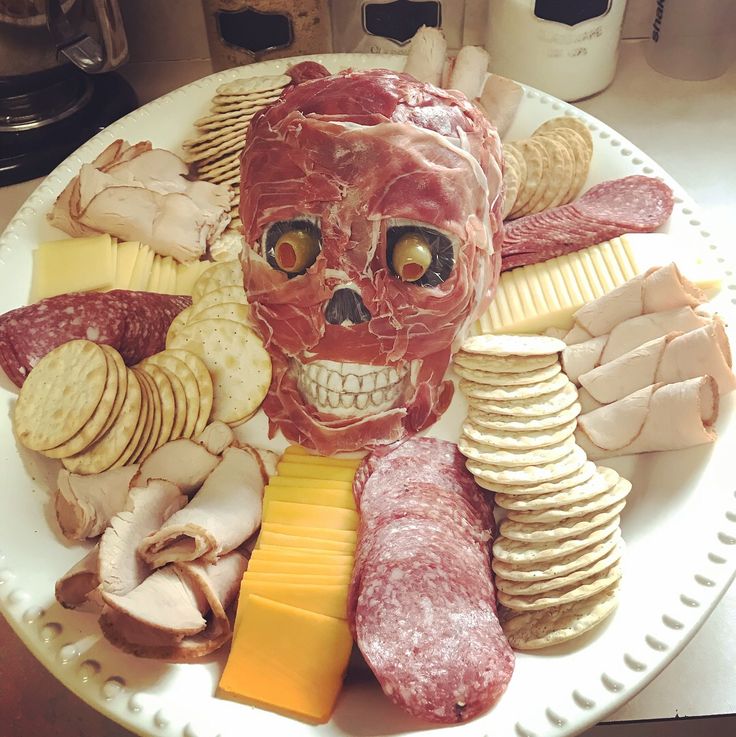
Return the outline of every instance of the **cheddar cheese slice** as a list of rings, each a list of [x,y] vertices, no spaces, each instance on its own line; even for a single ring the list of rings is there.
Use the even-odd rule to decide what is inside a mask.
[[[291,487],[302,489],[321,489],[319,488],[345,490],[352,491],[352,481],[337,481],[326,479],[307,479],[276,475],[269,480],[269,486]]]
[[[273,500],[329,506],[347,509],[355,509],[354,497],[351,489],[308,488],[304,487],[292,487],[280,485],[273,485],[269,482],[264,491],[264,502]]]
[[[352,483],[355,473],[355,468],[334,467],[310,463],[295,462],[287,461],[281,461],[278,465],[278,475],[300,478],[341,481]]]
[[[248,591],[241,591],[235,632],[229,656],[219,684],[220,694],[240,699],[252,704],[316,723],[324,723],[329,719],[340,691],[352,647],[352,637],[345,619],[322,614],[269,599]]]
[[[266,549],[260,548],[253,551],[251,557],[251,561],[259,560],[264,561],[289,562],[300,563],[310,563],[333,566],[344,565],[353,565],[353,554],[338,553],[326,551],[322,552],[311,550],[301,552],[297,549],[293,548],[282,548],[278,547],[274,549]]]
[[[267,522],[262,525],[261,532],[271,532],[304,537],[310,537],[350,543],[355,545],[357,541],[357,532],[350,530],[343,530],[331,528],[299,526],[279,523],[275,522]]]
[[[257,594],[279,602],[331,617],[342,619],[347,618],[347,583],[310,583],[306,581],[301,583],[290,583],[244,580],[240,590],[247,594]]]
[[[286,502],[273,500],[264,502],[262,520],[266,522],[312,527],[332,528],[346,530],[357,530],[358,522],[358,514],[353,510],[332,507],[321,505]]]
[[[285,451],[283,457],[283,461],[288,462],[326,466],[337,468],[349,468],[355,470],[363,462],[362,458],[349,459],[347,458],[337,458],[325,456],[315,455],[300,446],[289,446]]]
[[[271,546],[288,547],[326,551],[338,552],[348,554],[352,554],[355,548],[355,543],[345,542],[309,537],[302,537],[271,532],[261,532],[258,539],[257,547]]]
[[[244,578],[245,581],[254,582],[266,582],[292,584],[347,585],[350,581],[350,573],[341,572],[324,574],[290,573],[288,572],[257,572],[249,570]]]
[[[303,563],[292,560],[273,560],[251,557],[248,567],[248,575],[255,573],[289,573],[322,575],[351,574],[353,567],[353,558],[331,564]]]

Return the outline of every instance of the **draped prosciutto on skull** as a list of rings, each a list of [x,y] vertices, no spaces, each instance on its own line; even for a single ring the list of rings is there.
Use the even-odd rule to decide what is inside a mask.
[[[273,380],[264,405],[272,434],[280,429],[289,440],[324,453],[376,448],[428,428],[448,407],[454,386],[444,378],[453,351],[493,295],[500,267],[501,215],[501,145],[494,128],[461,93],[442,90],[405,75],[384,70],[348,71],[331,76],[315,63],[292,69],[294,82],[276,102],[253,118],[241,164],[241,218],[248,247],[243,254],[244,282],[254,321],[273,360]]]

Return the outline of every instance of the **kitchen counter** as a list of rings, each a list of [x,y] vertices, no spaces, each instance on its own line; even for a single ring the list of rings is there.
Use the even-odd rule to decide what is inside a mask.
[[[605,92],[579,103],[579,107],[606,122],[648,154],[681,183],[700,205],[713,239],[728,248],[736,230],[736,139],[732,114],[736,107],[736,64],[719,79],[702,82],[686,82],[667,78],[652,70],[644,59],[642,41],[624,42],[616,78]],[[724,737],[736,734],[736,587],[734,583],[699,632],[676,659],[639,694],[610,717],[610,723],[589,730],[587,737],[637,737],[651,732],[652,725],[632,723],[641,720],[664,720],[654,727],[658,736],[675,737],[708,733],[709,737]],[[52,678],[25,649],[4,620],[0,619],[0,640],[3,644],[0,656],[0,733],[7,737],[23,737],[37,733],[49,737],[131,737],[129,732],[96,713]],[[209,61],[130,64],[122,72],[137,91],[142,103],[211,72]],[[0,189],[0,230],[4,227],[36,185],[39,180]],[[707,717],[715,718],[682,722],[673,717]]]

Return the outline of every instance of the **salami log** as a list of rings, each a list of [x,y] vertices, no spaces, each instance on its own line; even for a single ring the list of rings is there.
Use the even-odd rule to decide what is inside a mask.
[[[602,242],[629,232],[652,232],[664,224],[672,212],[674,200],[671,188],[658,179],[638,174],[597,184],[575,202],[519,218],[506,224],[504,239],[502,246],[502,271],[547,260]]]
[[[368,457],[356,476],[355,491],[361,517],[356,563],[351,584],[348,616],[359,648],[388,698],[411,714],[427,721],[446,723],[463,722],[488,709],[504,691],[513,672],[514,656],[497,619],[495,591],[490,566],[490,545],[495,528],[491,505],[464,467],[464,460],[454,444],[429,438],[414,438]]]
[[[174,317],[192,302],[190,297],[121,290],[115,290],[108,292],[69,293],[48,298],[31,305],[13,310],[0,316],[0,364],[13,383],[20,387],[31,370],[42,357],[61,344],[76,339],[84,339],[116,348],[127,365],[136,364],[144,358],[164,349],[167,330]]]

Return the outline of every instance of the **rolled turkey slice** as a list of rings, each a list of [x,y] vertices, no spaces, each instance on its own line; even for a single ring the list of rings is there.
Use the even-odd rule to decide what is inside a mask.
[[[420,81],[440,86],[447,52],[447,43],[442,32],[437,28],[422,26],[415,34],[411,41],[404,69],[404,73],[410,74]]]
[[[672,263],[662,267],[654,267],[630,280],[608,293],[584,305],[573,316],[573,326],[566,336],[565,341],[569,345],[610,333],[614,327],[625,320],[645,314],[676,309],[685,306],[695,307],[706,301],[706,296],[700,289],[680,274],[676,265]]]
[[[579,382],[597,401],[607,404],[622,398],[645,386],[657,383],[672,383],[708,374],[714,378],[718,386],[719,394],[725,394],[736,388],[736,378],[733,373],[730,347],[723,323],[718,317],[708,324],[687,333],[673,332],[650,341],[612,361],[579,376]]]
[[[242,544],[259,528],[261,521],[262,499],[265,482],[261,461],[255,450],[230,447],[224,451],[221,463],[217,466],[188,505],[171,516],[160,528],[150,532],[141,542],[139,548],[140,557],[150,565],[157,568],[174,561],[190,561],[199,559],[211,563]]]
[[[126,652],[137,656],[163,659],[176,662],[188,662],[202,657],[218,649],[230,639],[232,630],[226,611],[235,600],[247,562],[247,556],[235,551],[221,557],[214,565],[197,562],[172,564],[156,570],[135,589],[125,595],[108,595],[100,619],[100,626],[106,638],[113,644]]]
[[[164,479],[176,485],[183,494],[191,496],[199,489],[207,478],[221,461],[221,455],[210,452],[204,445],[186,438],[180,438],[164,444],[154,451],[141,465],[138,473],[134,480],[135,485],[144,486],[154,479]]]
[[[577,384],[580,375],[601,365],[610,362],[649,341],[675,331],[685,333],[707,325],[714,317],[700,309],[696,311],[690,305],[676,309],[640,315],[621,322],[612,329],[610,333],[567,346],[560,355],[563,369],[570,379]]]
[[[235,436],[231,428],[226,423],[216,420],[207,425],[201,433],[195,438],[196,442],[203,446],[209,453],[220,456],[224,450],[235,442]]]
[[[714,441],[717,436],[713,426],[717,418],[719,405],[719,394],[716,380],[710,376],[702,376],[671,384],[655,384],[639,390],[620,400],[580,416],[575,436],[578,444],[591,460],[638,453],[682,449]]]
[[[137,555],[137,549],[142,540],[161,527],[170,516],[185,505],[188,498],[181,494],[178,487],[170,482],[153,478],[146,486],[137,486],[131,489],[123,511],[112,518],[109,526],[102,535],[99,545],[99,573],[103,598],[109,595],[124,595],[136,588],[150,573],[150,566]]]
[[[481,47],[468,45],[461,48],[456,57],[447,84],[447,88],[463,92],[471,101],[480,95],[486,76],[490,57],[487,51]]]
[[[521,86],[512,80],[497,74],[490,74],[484,84],[480,96],[476,101],[487,117],[498,130],[499,135],[503,138],[510,127],[516,115],[523,94]]]
[[[97,613],[101,611],[103,603],[99,590],[98,558],[99,548],[96,544],[86,555],[57,581],[55,588],[55,596],[58,602],[65,608]]]
[[[81,475],[72,473],[64,468],[60,469],[57,478],[57,491],[55,499],[56,517],[62,532],[67,539],[80,540],[97,536],[103,533],[113,516],[123,510],[128,497],[130,482],[139,470],[137,463],[91,475]]]

